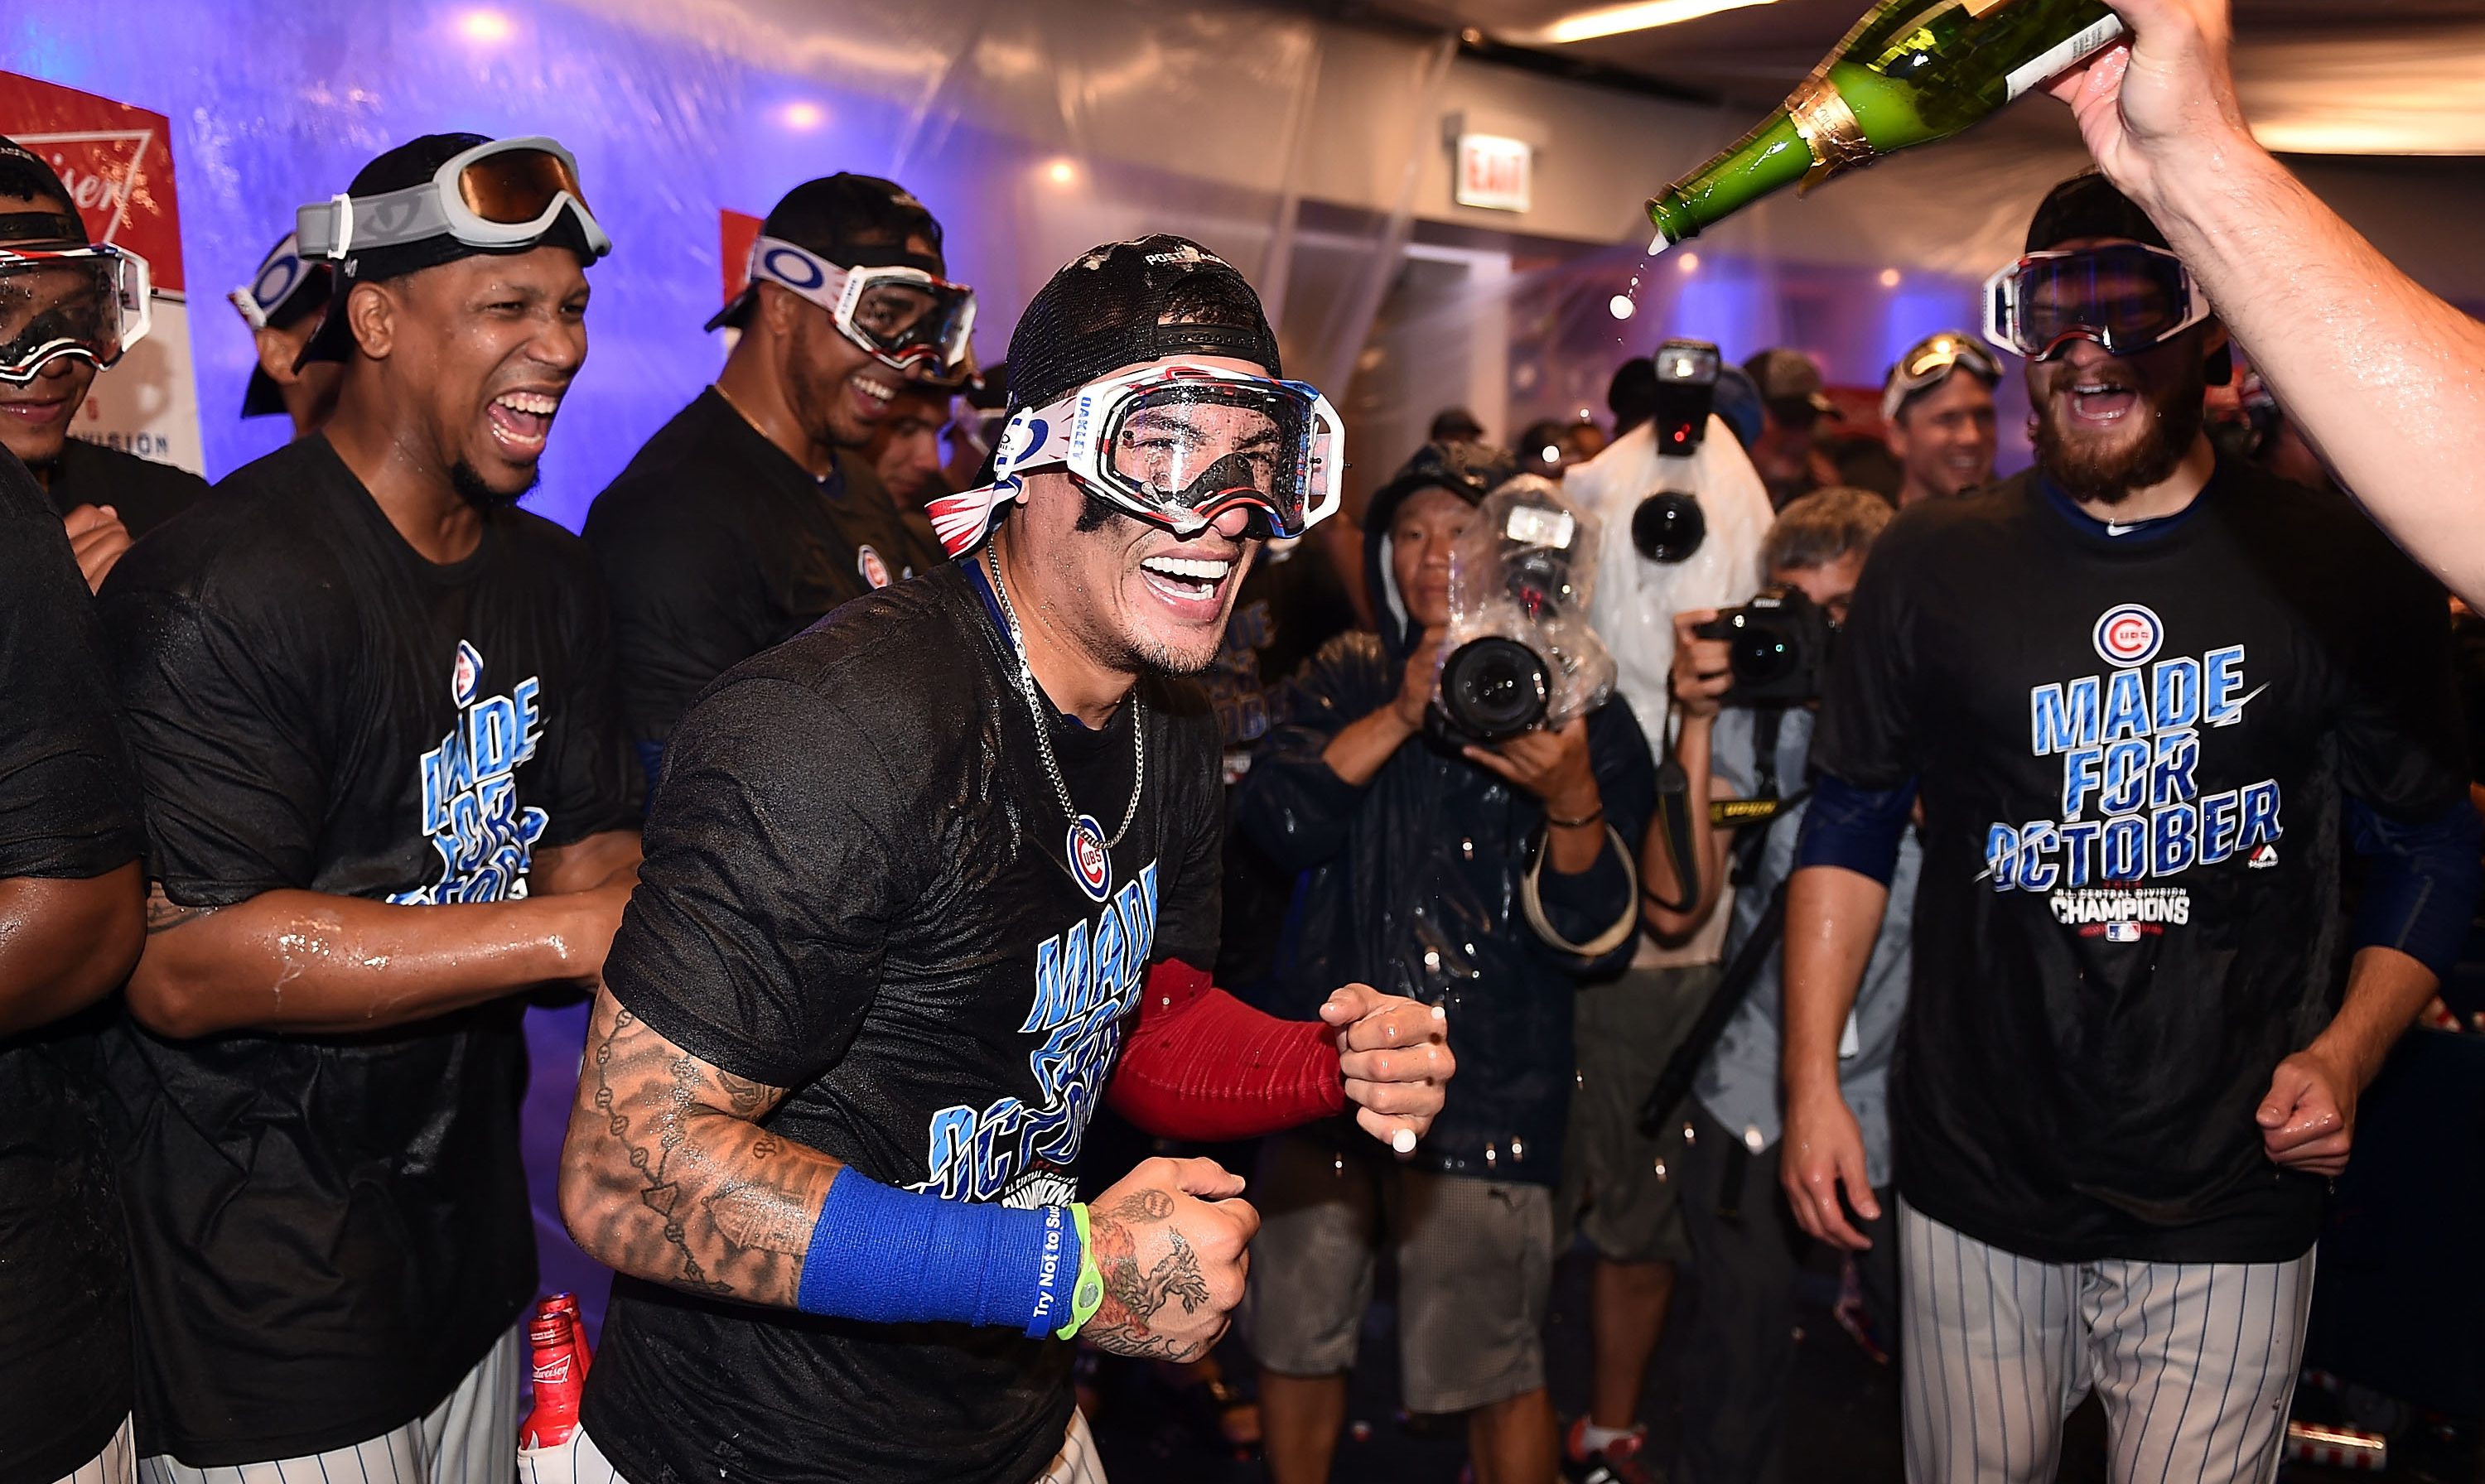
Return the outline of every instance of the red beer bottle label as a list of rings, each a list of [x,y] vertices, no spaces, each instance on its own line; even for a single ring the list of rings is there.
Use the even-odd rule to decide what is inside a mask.
[[[519,1443],[522,1449],[553,1447],[567,1442],[577,1429],[586,1367],[585,1344],[579,1331],[574,1298],[560,1294],[538,1305],[528,1325],[532,1359],[532,1407],[522,1427]]]

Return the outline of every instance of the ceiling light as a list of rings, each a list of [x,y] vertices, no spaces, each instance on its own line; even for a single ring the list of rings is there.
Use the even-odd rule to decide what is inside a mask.
[[[514,22],[505,14],[493,9],[469,10],[457,17],[456,28],[465,39],[478,43],[492,44],[508,40],[515,31]]]
[[[1519,39],[1541,44],[1563,44],[1603,38],[1683,22],[1723,12],[1774,2],[1770,0],[1638,0],[1634,3],[1605,6],[1570,14]]]

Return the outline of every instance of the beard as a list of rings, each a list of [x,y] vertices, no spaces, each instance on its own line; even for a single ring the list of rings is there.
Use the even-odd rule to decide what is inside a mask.
[[[471,464],[462,457],[453,463],[450,471],[451,484],[461,499],[472,508],[486,514],[514,506],[535,488],[540,480],[539,467],[530,466],[527,481],[517,489],[505,493],[490,486]]]
[[[2175,384],[2139,385],[2137,415],[2145,418],[2136,439],[2116,443],[2072,432],[2065,399],[2048,395],[2037,414],[2035,446],[2038,465],[2075,502],[2112,506],[2171,477],[2198,437],[2205,419],[2205,365],[2195,360]]]

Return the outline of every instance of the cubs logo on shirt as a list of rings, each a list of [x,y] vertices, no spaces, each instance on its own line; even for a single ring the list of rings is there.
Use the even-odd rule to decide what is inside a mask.
[[[1109,853],[1098,823],[1092,817],[1080,816],[1070,827],[1067,834],[1066,854],[1074,875],[1082,890],[1094,901],[1103,902],[1109,891],[1110,876]]]
[[[2108,664],[2119,667],[2144,664],[2155,656],[2163,640],[2163,626],[2153,609],[2139,604],[2122,604],[2107,610],[2098,620],[2091,635],[2095,650]]]

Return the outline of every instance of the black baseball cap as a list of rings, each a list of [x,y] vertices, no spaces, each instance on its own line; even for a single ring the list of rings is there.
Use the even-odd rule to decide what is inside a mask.
[[[541,239],[495,248],[470,245],[447,233],[414,242],[351,251],[341,263],[333,264],[335,279],[328,310],[296,362],[297,366],[318,361],[346,361],[355,345],[341,308],[355,283],[383,282],[474,256],[519,256],[545,245],[570,248],[585,264],[596,258],[571,212],[563,212]],[[345,193],[350,197],[367,198],[427,183],[451,157],[490,140],[473,132],[423,135],[378,155],[354,176]]]
[[[1519,462],[1512,452],[1492,445],[1466,441],[1434,441],[1421,447],[1369,500],[1362,523],[1366,530],[1385,531],[1398,506],[1416,494],[1428,489],[1444,489],[1475,506],[1494,489],[1522,472]]]
[[[850,172],[806,181],[785,194],[763,221],[760,234],[790,243],[838,267],[908,267],[944,278],[943,232],[938,221],[917,199],[896,182]],[[704,330],[744,327],[756,298],[756,282],[747,284],[705,324]],[[918,237],[932,244],[930,254],[909,250],[908,242]]]
[[[1042,408],[1116,370],[1176,356],[1226,357],[1261,365],[1271,377],[1282,377],[1278,345],[1256,292],[1239,271],[1194,241],[1168,233],[1095,247],[1059,269],[1030,302],[1015,328],[1008,351],[1012,409]]]
[[[2037,209],[2031,223],[2023,251],[2033,253],[2053,249],[2065,241],[2088,238],[2125,239],[2163,249],[2170,247],[2167,237],[2147,215],[2099,173],[2091,170],[2065,179],[2054,187]]]
[[[1840,417],[1836,403],[1825,394],[1823,376],[1816,363],[1803,351],[1783,347],[1761,350],[1742,364],[1759,390],[1762,399],[1785,422],[1800,422],[1810,416]]]
[[[0,244],[38,242],[86,244],[91,240],[82,219],[75,210],[70,195],[47,161],[10,138],[0,137],[0,197],[30,201],[47,199],[69,206],[66,213],[37,210],[0,210]]]

